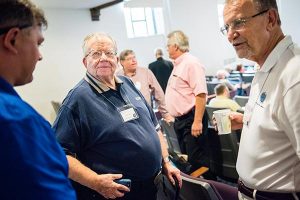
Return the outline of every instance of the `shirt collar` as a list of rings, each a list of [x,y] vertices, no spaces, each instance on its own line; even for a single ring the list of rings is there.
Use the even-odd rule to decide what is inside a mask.
[[[229,99],[225,96],[220,95],[215,97],[218,99]]]
[[[0,92],[2,89],[2,91],[12,94],[12,95],[20,97],[17,92],[16,92],[11,84],[1,77],[0,78],[0,84],[1,88],[0,86]]]
[[[90,74],[91,73],[86,72],[86,76],[84,78],[90,85],[100,93],[106,92],[110,90],[112,88],[110,88],[103,83],[98,80]],[[114,75],[114,79],[116,83],[117,84],[121,84],[124,82],[121,79]]]
[[[278,61],[280,57],[283,53],[289,46],[293,44],[291,36],[285,36],[275,47],[267,58],[263,65],[261,67],[259,71],[263,72],[267,72],[271,70],[275,65]]]
[[[174,60],[173,63],[176,65],[180,64],[189,53],[187,52],[184,53]]]

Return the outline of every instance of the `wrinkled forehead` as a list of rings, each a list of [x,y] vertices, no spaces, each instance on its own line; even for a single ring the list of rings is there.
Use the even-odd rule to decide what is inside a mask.
[[[249,16],[253,14],[257,10],[255,4],[252,0],[230,0],[225,4],[223,14],[224,18],[224,22],[228,23],[229,22],[235,19],[236,19]]]
[[[110,38],[106,37],[93,37],[95,38],[91,38],[87,43],[87,47],[88,49],[99,50],[115,50],[115,47],[113,42]]]

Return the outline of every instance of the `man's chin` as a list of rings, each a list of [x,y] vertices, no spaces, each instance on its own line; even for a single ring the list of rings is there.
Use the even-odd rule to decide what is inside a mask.
[[[32,82],[33,81],[33,77],[29,78],[31,79],[28,79],[16,82],[14,84],[15,87],[20,86],[22,86]]]

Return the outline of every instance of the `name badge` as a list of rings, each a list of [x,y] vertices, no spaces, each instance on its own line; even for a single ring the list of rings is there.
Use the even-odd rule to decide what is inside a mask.
[[[123,121],[123,122],[127,122],[132,120],[137,119],[139,118],[138,114],[132,105],[126,105],[120,108],[118,108],[120,114]]]

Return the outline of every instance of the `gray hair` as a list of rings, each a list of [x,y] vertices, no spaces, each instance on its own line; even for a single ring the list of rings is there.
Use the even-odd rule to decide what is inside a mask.
[[[175,31],[174,31],[168,34],[169,43],[172,44],[173,44],[177,45],[179,49],[183,52],[188,52],[189,50],[189,42],[188,38],[182,31],[178,30],[177,30]]]
[[[281,25],[281,22],[278,10],[278,8],[276,0],[252,0],[252,1],[256,6],[257,10],[260,11],[271,9],[271,8],[276,10],[278,20],[277,21],[278,25]],[[226,0],[225,3],[226,4],[236,1],[237,0]]]
[[[162,57],[163,56],[163,52],[162,48],[156,48],[155,51],[155,55],[158,56]]]
[[[117,45],[115,41],[111,36],[106,33],[100,32],[96,33],[93,33],[86,36],[83,43],[82,47],[84,55],[86,56],[89,51],[88,46],[89,45],[87,45],[90,40],[94,39],[98,39],[107,38],[111,40],[113,45],[113,49],[116,53],[117,51]]]
[[[127,56],[132,54],[135,55],[134,51],[130,49],[125,49],[127,50],[124,50],[121,52],[119,56],[120,60],[122,60],[122,61],[126,59]]]

